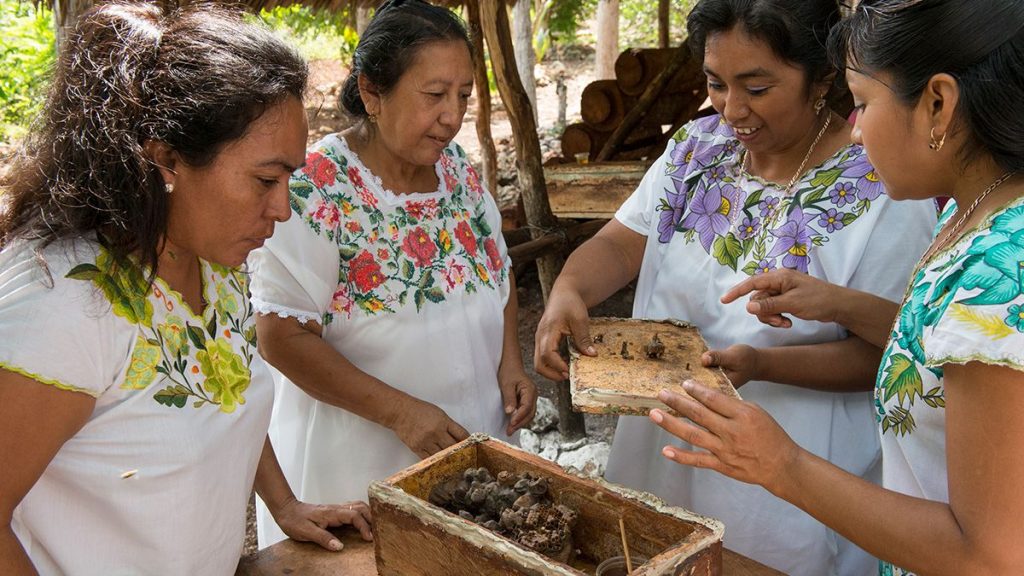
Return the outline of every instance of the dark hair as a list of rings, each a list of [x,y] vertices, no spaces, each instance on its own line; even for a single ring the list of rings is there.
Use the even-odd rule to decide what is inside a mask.
[[[445,8],[432,5],[422,0],[390,0],[379,8],[363,33],[355,50],[350,74],[343,85],[340,97],[340,107],[352,117],[363,118],[368,116],[358,88],[358,78],[362,73],[384,95],[391,91],[412,62],[420,48],[425,44],[441,41],[460,41],[465,43],[471,57],[473,53],[471,43],[464,24],[453,12]]]
[[[788,62],[794,63],[804,70],[808,89],[811,83],[820,81],[836,70],[828,59],[826,43],[830,29],[840,20],[840,12],[836,0],[701,0],[693,9],[687,19],[688,40],[691,50],[698,59],[703,60],[707,38],[714,33],[725,32],[739,25],[749,35],[766,43],[778,57]],[[833,92],[844,85],[838,74]]]
[[[838,26],[829,41],[830,56],[840,69],[847,67],[866,74],[887,73],[889,88],[906,104],[916,103],[929,80],[936,74],[947,73],[956,78],[959,88],[959,99],[951,131],[967,130],[967,137],[959,153],[965,163],[987,151],[1004,170],[1024,171],[1024,1],[998,0],[862,0],[852,16]]]
[[[115,3],[98,6],[83,14],[61,48],[42,114],[17,152],[5,183],[9,195],[6,210],[0,213],[0,247],[17,238],[41,241],[35,252],[58,239],[95,234],[102,245],[119,261],[134,253],[140,265],[155,273],[159,244],[166,231],[169,205],[162,177],[143,147],[147,140],[163,141],[193,166],[208,166],[225,145],[243,136],[251,124],[269,108],[292,96],[301,99],[307,82],[307,67],[303,59],[266,29],[242,22],[240,14],[206,5],[194,5],[167,13],[152,3]]]

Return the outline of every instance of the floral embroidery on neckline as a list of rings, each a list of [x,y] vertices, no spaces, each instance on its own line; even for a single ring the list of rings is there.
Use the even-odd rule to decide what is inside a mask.
[[[430,197],[450,193],[452,188],[444,186],[449,181],[444,177],[445,167],[441,160],[435,164],[435,173],[438,179],[438,188],[432,191],[405,193],[398,193],[385,186],[379,176],[374,173],[367,167],[358,154],[349,146],[345,137],[340,134],[331,135],[350,157],[352,165],[357,167],[360,175],[369,175],[368,180],[375,186],[376,190],[391,198],[396,202],[401,202],[410,196]],[[442,159],[446,157],[443,153]]]
[[[318,166],[324,162],[333,163],[334,170],[317,169],[295,173],[290,184],[292,207],[314,232],[335,243],[339,251],[339,282],[323,324],[328,325],[336,314],[349,319],[355,312],[365,315],[395,313],[403,306],[414,306],[418,313],[426,306],[445,302],[458,294],[470,294],[480,289],[496,289],[505,283],[509,274],[495,238],[501,231],[493,229],[487,218],[487,201],[479,177],[469,164],[462,149],[456,146],[445,149],[437,168],[446,193],[403,195],[383,205],[364,180],[357,164],[347,156],[352,151],[329,140],[308,155],[306,166]],[[331,179],[316,178],[317,172],[333,172]]]
[[[251,366],[255,349],[255,327],[252,308],[247,297],[247,281],[241,273],[200,260],[206,297],[209,302],[202,317],[194,314],[177,293],[160,280],[149,286],[144,270],[130,261],[119,263],[104,249],[100,247],[94,263],[78,264],[66,274],[66,278],[93,282],[111,305],[114,314],[137,327],[138,332],[121,388],[125,390],[154,390],[152,399],[164,406],[182,409],[190,401],[195,409],[210,404],[225,413],[233,412],[246,401],[244,395],[251,381]]]
[[[814,246],[826,245],[832,235],[851,225],[871,208],[871,203],[884,193],[877,176],[857,145],[846,145],[798,181],[793,196],[785,196],[775,186],[764,186],[761,179],[740,177],[735,157],[740,143],[727,131],[703,132],[699,120],[690,133],[684,128],[673,137],[675,144],[665,165],[666,189],[658,207],[658,241],[666,245],[680,232],[685,243],[697,243],[722,265],[752,276],[781,267],[807,272]]]

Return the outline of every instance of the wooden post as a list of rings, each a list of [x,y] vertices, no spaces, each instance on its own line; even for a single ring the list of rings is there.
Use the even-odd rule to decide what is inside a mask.
[[[527,218],[533,238],[537,239],[558,227],[557,220],[550,210],[542,168],[540,147],[532,107],[519,79],[514,58],[507,12],[503,0],[483,0],[480,5],[481,11],[481,20],[489,49],[492,65],[500,92],[509,116],[516,144],[518,163],[519,182]],[[583,415],[571,411],[568,382],[562,382],[558,387],[559,430],[564,438],[573,439],[585,436]],[[537,260],[538,275],[545,303],[562,263],[560,255],[546,255]]]
[[[670,43],[670,0],[659,0],[658,11],[659,48],[668,48]]]
[[[370,9],[369,0],[357,0],[356,13],[356,31],[358,35],[362,35],[369,23],[370,19],[369,13]]]
[[[66,38],[67,33],[75,26],[80,15],[90,8],[93,4],[92,0],[55,0],[52,5],[54,21],[55,39],[55,48],[58,53],[62,45]]]
[[[597,44],[595,58],[595,79],[614,79],[614,64],[619,52],[618,47],[619,25],[619,0],[599,0],[597,10]]]
[[[466,5],[469,30],[472,43],[474,64],[474,81],[476,85],[477,114],[476,121],[476,129],[481,151],[484,183],[492,196],[497,197],[497,162],[496,151],[491,130],[491,113],[492,107],[490,91],[486,68],[486,56],[484,46],[484,39],[479,4],[479,0],[467,0]]]

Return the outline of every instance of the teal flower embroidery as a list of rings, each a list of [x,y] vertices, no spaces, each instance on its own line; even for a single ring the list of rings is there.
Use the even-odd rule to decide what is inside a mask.
[[[1008,314],[1004,321],[1009,326],[1015,328],[1020,332],[1024,332],[1024,306],[1014,304],[1008,307]]]

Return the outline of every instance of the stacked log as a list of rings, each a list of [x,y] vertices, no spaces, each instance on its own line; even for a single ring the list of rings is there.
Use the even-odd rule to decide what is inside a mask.
[[[624,119],[640,102],[641,97],[661,71],[673,63],[673,58],[687,58],[643,114],[643,120],[616,145],[613,154],[605,160],[623,161],[649,158],[659,154],[669,138],[683,123],[694,117],[706,97],[706,82],[699,64],[688,51],[677,48],[664,49],[629,49],[620,54],[615,62],[615,80],[598,80],[585,87],[581,97],[581,122],[567,126],[561,140],[563,162],[594,161]]]

